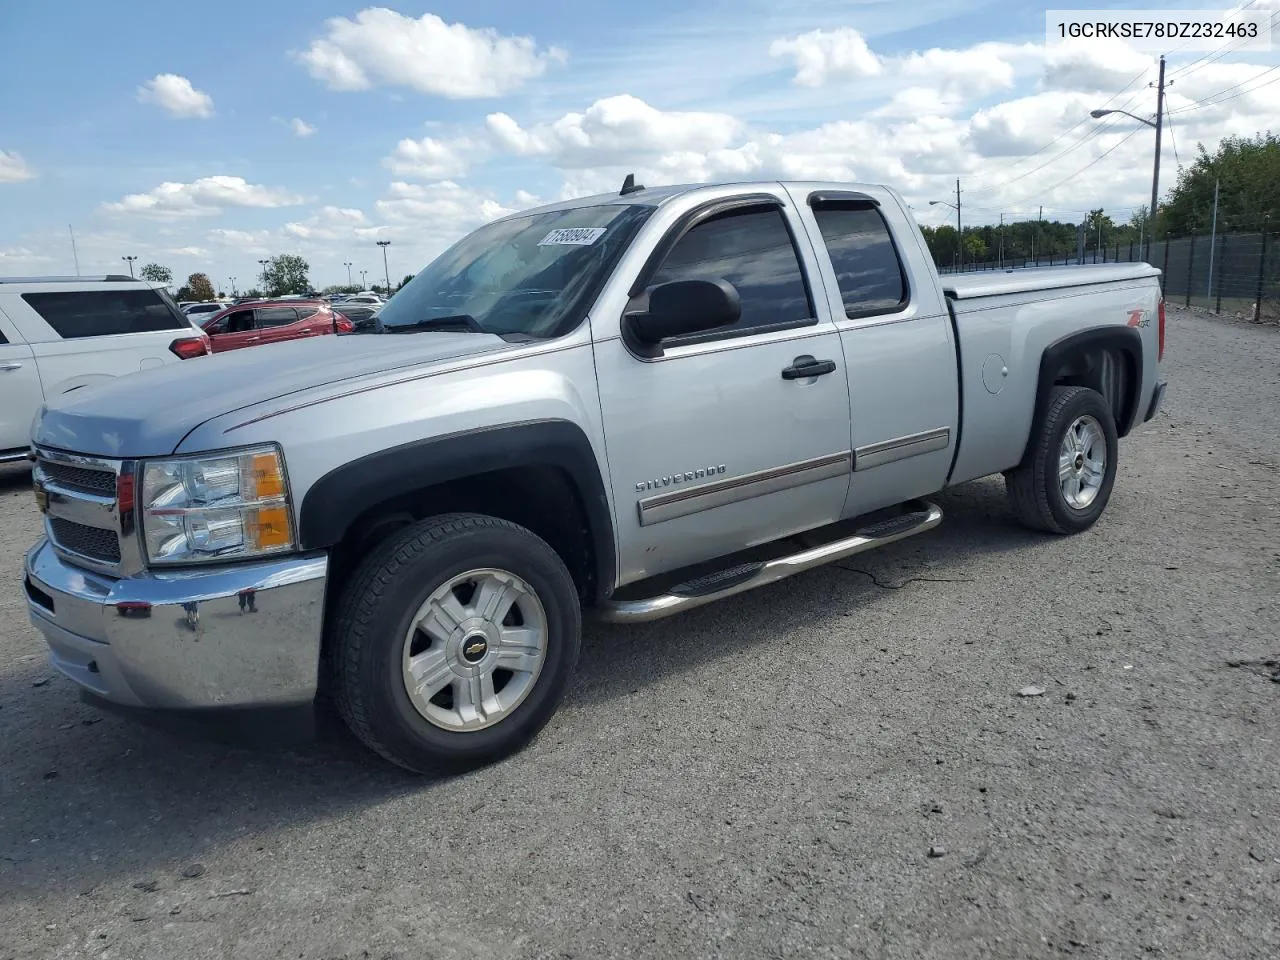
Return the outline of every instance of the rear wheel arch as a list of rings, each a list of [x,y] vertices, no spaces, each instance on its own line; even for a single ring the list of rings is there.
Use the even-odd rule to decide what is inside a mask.
[[[1125,326],[1105,325],[1077,331],[1049,344],[1041,354],[1033,424],[1039,424],[1045,414],[1054,386],[1083,386],[1095,390],[1106,399],[1112,410],[1118,437],[1126,437],[1137,420],[1143,372],[1143,345],[1141,336],[1136,329]],[[1030,455],[1034,442],[1034,435],[1029,438],[1023,461]]]
[[[346,463],[325,474],[308,489],[299,509],[299,541],[304,550],[341,550],[361,556],[389,534],[426,516],[463,509],[486,513],[530,527],[561,553],[577,579],[584,603],[599,602],[611,593],[616,577],[616,550],[612,517],[600,468],[589,439],[578,425],[567,420],[548,419],[463,432],[399,445]]]

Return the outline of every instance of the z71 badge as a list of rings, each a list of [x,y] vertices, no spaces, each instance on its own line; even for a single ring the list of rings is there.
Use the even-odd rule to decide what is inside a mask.
[[[1143,309],[1129,310],[1127,326],[1132,327],[1136,327],[1140,328],[1148,326],[1150,321],[1149,315],[1149,311]]]

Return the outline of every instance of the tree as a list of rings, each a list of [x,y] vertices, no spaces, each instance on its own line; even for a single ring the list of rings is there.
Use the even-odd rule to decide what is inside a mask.
[[[1280,137],[1269,132],[1249,138],[1232,136],[1223,139],[1212,156],[1202,144],[1197,144],[1198,156],[1189,167],[1179,167],[1177,183],[1170,192],[1168,200],[1158,209],[1161,233],[1174,236],[1209,230],[1213,214],[1215,182],[1219,185],[1219,230],[1225,223],[1240,227],[1258,227],[1267,216],[1273,224],[1280,219]]]
[[[206,274],[198,272],[189,275],[186,284],[192,295],[192,299],[204,301],[214,299],[215,292],[210,280]]]
[[[264,271],[263,277],[269,296],[282,296],[288,294],[308,294],[311,289],[309,278],[309,264],[300,256],[289,254],[283,254],[272,257]]]
[[[171,283],[173,278],[172,271],[167,267],[154,263],[148,263],[142,267],[139,273],[140,278],[149,282],[157,283],[167,285]]]
[[[401,289],[410,282],[413,278],[415,274],[406,274],[397,289]]]
[[[980,234],[966,232],[964,239],[964,247],[967,259],[972,260],[981,259],[985,257],[987,252],[987,246]]]

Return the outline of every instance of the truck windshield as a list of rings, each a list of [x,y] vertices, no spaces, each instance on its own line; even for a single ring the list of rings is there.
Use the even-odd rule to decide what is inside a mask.
[[[440,330],[468,330],[521,339],[559,336],[578,324],[620,256],[654,208],[636,204],[601,204],[533,214],[490,223],[468,234],[424,268],[382,308],[378,319],[381,332],[394,333]]]

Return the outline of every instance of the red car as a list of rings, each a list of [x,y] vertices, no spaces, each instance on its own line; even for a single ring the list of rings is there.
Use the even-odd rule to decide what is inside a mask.
[[[214,353],[262,344],[329,334],[349,334],[355,329],[352,322],[325,302],[316,300],[290,300],[286,301],[264,301],[241,303],[215,314],[202,324],[202,329],[209,335]]]

